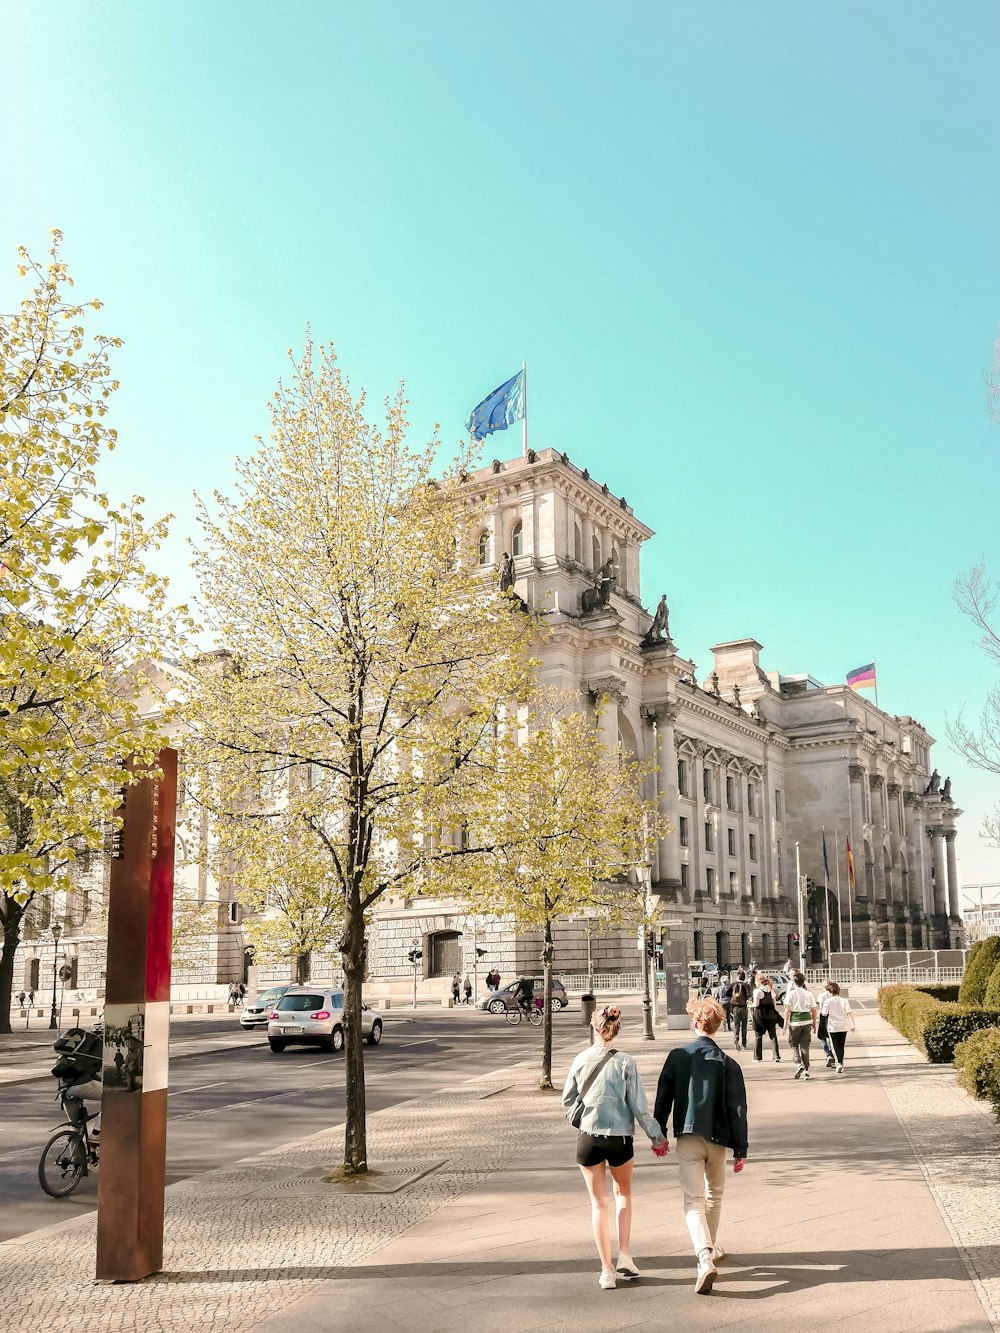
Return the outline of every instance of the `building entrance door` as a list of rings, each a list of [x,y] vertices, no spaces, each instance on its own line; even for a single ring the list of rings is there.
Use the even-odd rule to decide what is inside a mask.
[[[454,931],[445,931],[432,934],[430,941],[431,964],[430,976],[451,976],[456,972],[461,970],[462,959],[461,948],[461,935]]]

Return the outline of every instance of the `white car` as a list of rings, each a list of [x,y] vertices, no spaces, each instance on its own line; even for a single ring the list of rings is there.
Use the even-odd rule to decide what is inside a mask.
[[[268,1024],[270,1013],[279,999],[290,988],[291,982],[279,985],[273,986],[260,992],[255,1000],[247,1002],[240,1014],[240,1026],[247,1031]]]
[[[268,1041],[272,1053],[282,1053],[289,1044],[315,1045],[329,1051],[341,1051],[344,1045],[343,1011],[344,1007],[344,993],[342,989],[303,986],[290,988],[282,994],[269,1014]],[[364,1037],[370,1045],[378,1045],[382,1039],[383,1023],[381,1016],[366,1004],[362,1008],[362,1028]]]

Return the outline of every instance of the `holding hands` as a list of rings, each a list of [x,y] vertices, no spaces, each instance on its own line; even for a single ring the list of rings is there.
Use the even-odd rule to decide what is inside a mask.
[[[662,1136],[652,1142],[651,1146],[653,1153],[659,1157],[666,1156],[669,1152],[669,1144],[666,1136]]]

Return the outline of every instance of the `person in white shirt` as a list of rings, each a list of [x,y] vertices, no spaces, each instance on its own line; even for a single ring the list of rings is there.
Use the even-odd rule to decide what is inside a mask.
[[[792,973],[792,983],[785,994],[785,1020],[786,1030],[796,1064],[795,1079],[802,1077],[809,1080],[809,1049],[811,1038],[817,1027],[818,1009],[816,1000],[812,993],[805,988],[805,978],[802,972],[797,970]]]
[[[828,980],[824,984],[825,993],[821,997],[821,1013],[827,1017],[827,1029],[829,1041],[833,1051],[836,1073],[843,1074],[843,1067],[848,1023],[852,1032],[857,1030],[848,999],[840,995],[840,986],[836,981]]]

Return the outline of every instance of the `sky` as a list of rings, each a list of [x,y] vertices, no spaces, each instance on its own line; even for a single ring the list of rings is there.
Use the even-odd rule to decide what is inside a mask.
[[[917,717],[938,740],[933,757],[965,812],[959,844],[962,881],[1000,883],[1000,854],[977,836],[982,815],[1000,799],[1000,780],[971,770],[946,742],[949,719],[977,715],[996,675],[951,596],[955,578],[981,558],[999,575],[1000,426],[989,418],[985,387],[1000,315],[1000,111],[996,75],[1000,8],[990,3],[681,3],[675,0],[496,3],[399,0],[278,6],[257,1],[62,5],[4,0],[0,311],[17,302],[16,245],[44,256],[50,228],[59,226],[78,294],[104,300],[97,327],[124,338],[114,414],[121,440],[101,479],[115,492],[145,494],[149,512],[176,514],[163,562],[181,599],[192,592],[186,540],[195,530],[193,493],[231,488],[234,457],[251,453],[276,382],[307,333],[335,344],[344,370],[374,410],[405,380],[414,437],[458,445],[471,407],[527,361],[530,445],[565,450],[657,531],[643,551],[643,599],[652,608],[665,590],[678,649],[706,671],[712,643],[751,635],[764,644],[763,667],[835,683],[874,657],[883,709]],[[484,460],[519,453],[518,429],[485,441]]]

